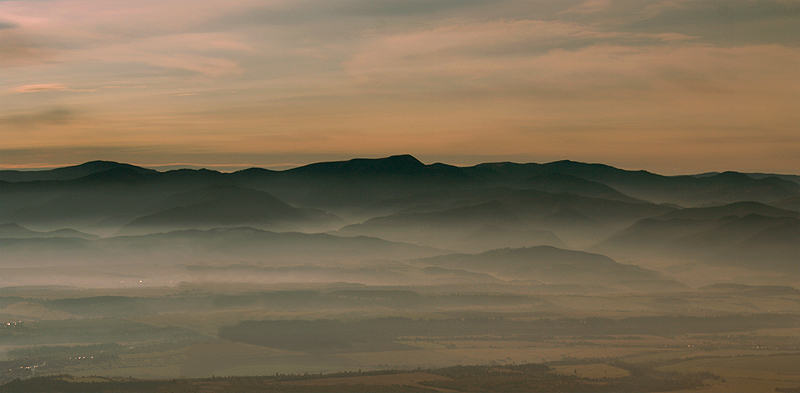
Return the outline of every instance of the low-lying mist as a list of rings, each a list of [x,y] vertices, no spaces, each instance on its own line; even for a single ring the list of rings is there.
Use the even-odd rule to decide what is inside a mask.
[[[283,374],[360,372],[351,378],[400,378],[405,389],[441,388],[460,390],[469,373],[473,385],[485,382],[490,375],[526,375],[496,386],[530,386],[531,381],[562,381],[581,392],[591,380],[613,390],[626,386],[679,386],[697,388],[740,378],[718,365],[734,358],[749,367],[760,362],[774,362],[775,368],[749,376],[774,389],[800,384],[800,377],[787,366],[800,360],[797,265],[800,255],[800,185],[793,177],[734,175],[668,176],[565,161],[548,164],[491,163],[468,167],[423,164],[408,155],[380,159],[315,164],[286,171],[252,169],[231,173],[197,170],[158,172],[116,163],[89,163],[57,172],[0,173],[0,319],[3,382],[39,375],[71,374],[74,378],[108,375],[158,379],[242,375],[275,376],[268,383],[301,383]]]

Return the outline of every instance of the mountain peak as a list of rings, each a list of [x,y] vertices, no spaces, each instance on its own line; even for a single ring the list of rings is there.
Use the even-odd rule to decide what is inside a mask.
[[[98,173],[121,168],[129,169],[139,173],[149,173],[156,172],[155,170],[144,168],[129,164],[110,161],[96,160],[73,166],[54,169],[49,172],[66,171],[84,171],[88,174]]]
[[[300,173],[308,175],[322,175],[326,176],[337,175],[371,175],[375,176],[415,174],[428,171],[427,166],[411,155],[396,155],[383,158],[376,158],[372,159],[364,158],[358,158],[345,161],[325,162],[312,164],[289,170],[291,172]]]
[[[382,159],[385,160],[395,162],[402,162],[417,165],[425,165],[413,156],[409,154],[403,154],[401,155],[395,155]]]

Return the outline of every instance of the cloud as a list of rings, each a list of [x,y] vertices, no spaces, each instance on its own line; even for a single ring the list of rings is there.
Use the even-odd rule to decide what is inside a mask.
[[[18,127],[3,137],[7,147],[67,144],[140,145],[149,150],[168,143],[182,149],[216,149],[264,151],[369,152],[393,153],[398,149],[421,151],[432,157],[445,151],[522,156],[549,142],[551,151],[580,145],[591,151],[603,138],[645,144],[657,135],[702,134],[715,127],[764,125],[765,132],[747,131],[757,135],[795,135],[800,99],[796,84],[800,62],[797,35],[800,2],[498,1],[410,1],[187,1],[147,2],[122,0],[113,2],[55,1],[43,8],[39,2],[0,2],[0,63],[3,67],[4,124]],[[91,112],[91,119],[65,112],[39,110],[63,104]],[[535,128],[522,140],[518,129],[534,124]],[[112,86],[147,86],[139,89],[108,89]],[[35,139],[26,129],[40,126]],[[200,162],[194,155],[180,160]],[[16,131],[17,141],[7,136]]]
[[[7,67],[25,66],[27,65],[41,63],[52,56],[53,50],[38,42],[31,37],[12,28],[13,29],[0,29],[0,53],[3,53],[0,57],[0,65]]]
[[[388,17],[388,16],[429,14],[455,8],[461,8],[465,6],[471,6],[473,2],[469,1],[449,0],[434,1],[420,0],[386,0],[382,1],[362,0],[339,2],[333,7],[335,12],[347,15]]]
[[[0,20],[0,30],[4,29],[8,29],[18,27],[20,26],[16,23]]]
[[[84,65],[91,62],[100,65],[135,63],[165,68],[175,68],[213,77],[241,72],[230,53],[253,50],[249,45],[240,41],[237,36],[222,31],[206,32],[205,23],[217,15],[238,10],[247,2],[207,2],[201,7],[194,2],[171,2],[159,3],[132,1],[122,1],[110,3],[56,1],[44,8],[35,3],[13,2],[0,3],[0,18],[16,28],[0,30],[0,41],[3,66],[26,66],[40,64],[69,64]]]
[[[13,115],[5,116],[0,119],[0,123],[10,126],[20,128],[34,128],[43,125],[65,125],[70,123],[75,117],[75,112],[67,108],[55,108],[34,113]]]
[[[703,41],[718,46],[756,45],[777,44],[796,47],[800,46],[797,27],[800,23],[800,1],[791,0],[787,1],[698,1],[652,2],[643,2],[639,4],[640,8],[630,10],[630,17],[617,23],[616,29],[624,31],[633,31],[645,33],[672,32],[701,37]]]
[[[36,84],[34,85],[27,85],[21,86],[14,88],[8,90],[15,93],[29,93],[33,92],[54,91],[77,91],[66,87],[62,84]]]
[[[582,3],[581,4],[564,11],[561,13],[566,13],[589,14],[598,12],[607,11],[611,4],[611,0],[590,0]]]
[[[797,49],[778,45],[752,45],[732,47],[710,46],[684,34],[665,32],[652,34],[609,31],[579,24],[558,21],[509,20],[496,20],[483,22],[460,23],[407,33],[373,36],[344,64],[347,73],[365,88],[394,89],[403,86],[415,86],[420,91],[443,89],[464,90],[475,92],[488,91],[510,94],[527,91],[531,98],[544,91],[572,93],[588,98],[615,90],[623,91],[675,89],[700,93],[744,92],[756,89],[786,92],[786,87],[778,81],[795,76],[800,62],[800,53]]]

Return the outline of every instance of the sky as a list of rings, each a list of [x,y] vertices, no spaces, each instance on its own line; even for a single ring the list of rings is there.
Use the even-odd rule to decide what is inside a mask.
[[[800,1],[353,1],[134,1],[0,1],[0,167],[5,169],[54,167],[106,159],[157,168],[192,165],[228,171],[254,166],[279,169],[321,161],[411,153],[425,163],[468,165],[491,161],[548,162],[566,159],[669,174],[731,171],[800,174]]]

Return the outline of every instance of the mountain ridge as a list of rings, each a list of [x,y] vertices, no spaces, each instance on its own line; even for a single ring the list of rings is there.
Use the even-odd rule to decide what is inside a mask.
[[[545,163],[489,162],[468,166],[458,166],[442,163],[424,164],[411,154],[402,154],[379,158],[354,158],[349,160],[317,162],[283,170],[274,170],[258,167],[253,167],[231,172],[221,172],[204,168],[196,169],[176,169],[160,171],[131,164],[112,161],[96,160],[76,165],[42,170],[16,170],[6,169],[0,170],[0,180],[10,182],[45,180],[70,180],[116,168],[125,167],[140,173],[163,173],[183,171],[205,171],[226,174],[247,174],[255,171],[272,174],[288,172],[308,174],[315,174],[354,171],[365,173],[422,172],[425,168],[467,170],[477,174],[490,170],[508,175],[533,173],[530,177],[538,175],[558,173],[583,178],[590,176],[606,178],[622,174],[632,175],[643,179],[672,178],[704,178],[735,175],[742,175],[753,180],[760,180],[772,177],[794,183],[800,182],[800,175],[754,172],[740,172],[732,171],[703,173],[683,175],[662,175],[642,169],[636,170],[627,170],[600,163],[586,163],[570,160],[561,160]]]

